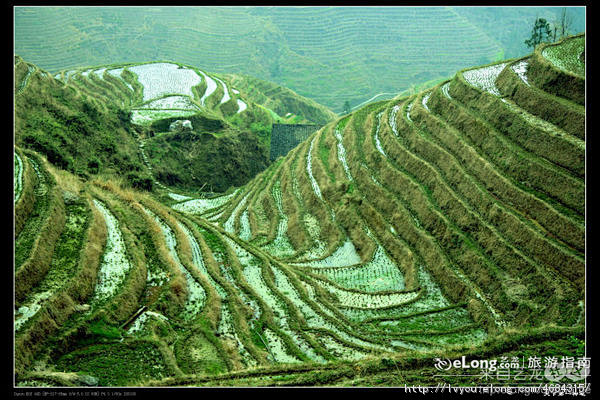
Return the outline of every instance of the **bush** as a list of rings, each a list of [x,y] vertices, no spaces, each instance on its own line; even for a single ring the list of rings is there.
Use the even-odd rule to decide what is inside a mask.
[[[108,325],[104,320],[98,320],[90,324],[89,329],[90,334],[101,338],[114,339],[119,339],[122,335],[120,330],[116,327]]]
[[[120,122],[124,123],[125,124],[129,123],[131,120],[132,112],[127,110],[119,109],[117,112],[117,116]]]
[[[94,157],[92,159],[88,161],[87,165],[89,172],[93,174],[97,174],[99,171],[102,164],[100,160],[98,158]]]
[[[271,126],[269,125],[265,125],[264,123],[260,122],[255,122],[250,125],[250,130],[258,137],[262,139],[268,139],[271,133]]]
[[[91,119],[96,121],[100,118],[100,114],[98,110],[93,104],[86,101],[82,103],[82,110],[84,114],[85,115],[89,116]]]
[[[153,185],[153,180],[149,177],[145,176],[141,176],[141,177],[134,173],[129,173],[127,176],[127,180],[131,185],[133,187],[139,189],[148,191],[152,191]]]
[[[90,126],[90,122],[88,117],[84,114],[80,113],[72,117],[66,119],[65,123],[68,127],[70,131],[80,135],[85,135],[85,136],[89,135],[92,130]],[[88,105],[88,103],[84,103],[84,108]],[[98,114],[94,107],[93,111],[94,110]],[[87,107],[91,109],[91,107]]]
[[[223,115],[228,116],[236,114],[236,113],[238,109],[238,105],[236,99],[233,98],[231,99],[225,103],[220,105],[220,109],[223,114]]]
[[[49,162],[59,167],[68,171],[73,172],[73,158],[66,154],[47,138],[37,133],[26,134],[23,139],[28,147],[40,153],[45,154]]]

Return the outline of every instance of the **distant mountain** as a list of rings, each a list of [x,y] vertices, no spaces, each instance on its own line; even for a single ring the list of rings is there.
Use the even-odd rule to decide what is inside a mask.
[[[522,42],[529,37],[536,17],[543,17],[551,21],[557,19],[561,9],[555,7],[259,7],[15,7],[15,51],[26,59],[53,73],[59,70],[105,63],[145,62],[149,60],[174,60],[218,73],[243,73],[277,83],[340,113],[346,100],[353,107],[380,93],[398,93],[420,83],[448,78],[457,69],[529,53]],[[584,7],[570,7],[569,12],[573,20],[571,34],[585,30]]]

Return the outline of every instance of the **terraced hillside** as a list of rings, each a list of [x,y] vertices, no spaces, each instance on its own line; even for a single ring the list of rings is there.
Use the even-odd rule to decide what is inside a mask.
[[[165,59],[175,60],[219,73],[241,73],[276,82],[339,112],[346,100],[354,107],[380,93],[396,93],[427,81],[443,79],[450,76],[458,69],[503,58],[503,54],[512,57],[525,53],[523,38],[529,35],[535,18],[557,19],[561,9],[554,7],[503,7],[490,9],[482,7],[169,7],[15,7],[15,51],[50,72],[109,62],[118,63]],[[570,12],[574,17],[574,33],[585,29],[584,7],[571,7]]]
[[[163,120],[188,117],[201,113],[226,119],[256,107],[271,118],[260,117],[254,118],[259,121],[311,122],[322,123],[328,122],[335,114],[326,108],[310,100],[303,98],[286,88],[248,76],[210,74],[197,68],[170,62],[148,62],[150,63],[100,66],[67,70],[57,73],[54,77],[60,80],[99,94],[108,100],[131,108],[132,113],[131,120],[135,125],[159,127],[165,124]],[[106,81],[117,86],[117,92],[107,93],[110,86]],[[232,118],[230,122],[240,125],[242,120]],[[156,125],[156,121],[161,121],[161,125]],[[102,85],[105,90],[97,87]]]
[[[471,357],[583,356],[585,248],[585,127],[578,122],[586,116],[577,87],[557,93],[548,89],[551,78],[575,84],[585,76],[560,68],[583,50],[579,36],[558,43],[550,57],[543,47],[529,57],[466,69],[430,90],[411,96],[375,103],[328,124],[242,187],[227,195],[210,199],[175,196],[168,202],[105,179],[79,180],[29,150],[17,148],[15,177],[21,189],[16,204],[16,221],[23,221],[16,237],[16,372],[18,385],[198,386],[355,385],[361,386],[447,383],[472,386],[474,377],[434,377],[433,358]],[[503,382],[493,377],[486,384]]]
[[[17,103],[17,143],[43,153],[56,165],[79,174],[95,174],[122,170],[130,172],[129,181],[142,188],[150,189],[153,181],[160,188],[171,186],[189,190],[208,182],[207,190],[220,192],[245,183],[269,164],[270,136],[273,122],[325,124],[336,115],[326,108],[277,85],[247,77],[239,77],[234,81],[241,85],[239,91],[231,82],[231,77],[209,74],[199,69],[170,62],[101,66],[63,71],[53,76],[17,56],[15,60]],[[173,132],[170,125],[177,120],[190,120],[189,129]],[[89,138],[83,142],[78,139],[82,134]]]

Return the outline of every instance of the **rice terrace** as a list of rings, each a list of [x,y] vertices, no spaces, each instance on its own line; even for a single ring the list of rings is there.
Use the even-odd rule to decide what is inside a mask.
[[[588,393],[589,357],[586,351],[586,128],[585,7],[14,7],[14,388],[61,387],[267,387],[282,386],[391,387],[452,385],[458,387],[556,385]],[[453,360],[496,360],[501,367],[483,370]]]

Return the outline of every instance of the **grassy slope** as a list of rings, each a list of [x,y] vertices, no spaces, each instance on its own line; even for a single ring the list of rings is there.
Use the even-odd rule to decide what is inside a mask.
[[[16,76],[15,85],[20,86],[26,79],[26,84],[15,97],[15,140],[16,144],[45,154],[50,162],[59,167],[84,177],[99,173],[113,174],[128,171],[142,177],[146,176],[142,163],[137,151],[137,144],[131,132],[133,127],[119,117],[127,113],[112,104],[102,103],[71,86],[67,86],[49,76],[44,72],[18,58],[16,62]],[[28,75],[28,67],[35,71]]]

